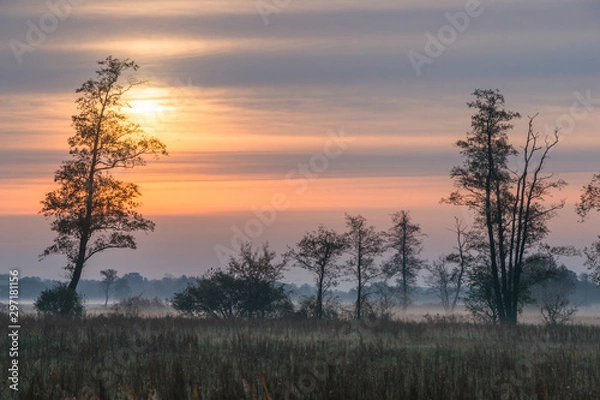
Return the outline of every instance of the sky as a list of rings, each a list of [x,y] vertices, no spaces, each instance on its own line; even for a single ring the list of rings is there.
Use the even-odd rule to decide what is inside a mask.
[[[466,1],[398,0],[301,0],[149,0],[124,2],[113,0],[0,0],[0,264],[4,270],[19,268],[23,274],[61,279],[66,259],[56,255],[38,262],[38,255],[53,241],[48,220],[38,214],[44,194],[54,188],[53,173],[68,156],[67,138],[72,135],[71,115],[75,114],[76,89],[95,74],[96,62],[109,56],[134,59],[141,67],[134,75],[148,81],[130,92],[128,116],[166,144],[171,155],[118,175],[141,185],[143,214],[158,223],[154,234],[139,234],[138,250],[111,250],[94,257],[85,268],[83,278],[98,278],[100,269],[115,268],[122,274],[135,271],[152,278],[172,274],[200,275],[209,268],[220,265],[224,254],[242,240],[270,243],[279,253],[321,224],[344,231],[344,213],[363,215],[380,230],[389,228],[391,213],[407,209],[426,234],[424,255],[431,259],[452,250],[453,236],[449,230],[456,216],[469,220],[467,211],[438,202],[453,190],[448,171],[461,160],[454,143],[469,131],[471,111],[465,106],[475,88],[498,88],[506,98],[506,108],[536,117],[536,129],[544,135],[560,126],[561,142],[548,163],[548,171],[570,183],[556,198],[566,200],[566,207],[551,224],[550,243],[586,246],[598,236],[599,215],[580,225],[572,208],[582,187],[600,168],[600,3],[596,0]],[[510,138],[518,147],[526,133],[527,117],[517,122]],[[299,283],[307,278],[301,271],[291,269],[286,278]],[[583,271],[580,259],[563,260],[577,272]]]

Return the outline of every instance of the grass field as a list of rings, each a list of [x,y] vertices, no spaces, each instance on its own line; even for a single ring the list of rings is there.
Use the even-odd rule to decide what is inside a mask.
[[[285,321],[210,321],[175,317],[153,318],[129,318],[114,316],[94,316],[79,320],[43,319],[22,316],[19,349],[20,381],[19,399],[315,399],[600,399],[600,326],[576,326],[548,327],[537,325],[523,325],[507,328],[441,320],[425,322],[362,322],[289,320]],[[0,398],[9,399],[13,394],[5,383],[0,392]],[[2,346],[8,348],[7,336],[3,335]],[[3,357],[4,372],[9,362]],[[4,317],[1,324],[9,326]]]

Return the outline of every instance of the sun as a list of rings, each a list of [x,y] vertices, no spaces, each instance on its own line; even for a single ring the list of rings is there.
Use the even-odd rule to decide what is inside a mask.
[[[143,100],[132,100],[130,103],[130,107],[129,112],[133,114],[137,114],[145,116],[150,116],[154,115],[159,114],[165,109],[158,101],[151,99],[145,99]]]

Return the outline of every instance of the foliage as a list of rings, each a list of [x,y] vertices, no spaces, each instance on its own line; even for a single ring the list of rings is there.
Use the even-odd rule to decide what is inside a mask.
[[[505,110],[504,98],[498,90],[477,90],[473,93],[475,100],[468,103],[468,107],[476,109],[471,121],[471,132],[467,133],[467,138],[456,143],[464,159],[463,164],[452,168],[451,175],[457,189],[444,201],[459,206],[467,206],[475,215],[475,226],[483,240],[479,246],[480,256],[485,260],[471,276],[470,288],[476,291],[476,298],[484,295],[493,297],[477,302],[495,308],[490,316],[502,323],[516,324],[527,289],[522,280],[525,260],[536,244],[540,244],[548,233],[547,223],[565,203],[545,204],[553,189],[560,189],[565,183],[542,173],[550,152],[559,142],[557,129],[553,138],[546,138],[543,143],[539,133],[535,132],[533,125],[535,117],[529,118],[529,125],[525,144],[519,153],[508,140],[508,131],[513,128],[512,120],[521,117],[518,113]],[[519,168],[510,167],[511,157],[519,156]],[[478,287],[486,284],[490,287]]]
[[[123,299],[128,298],[131,294],[131,289],[129,285],[128,280],[122,277],[118,279],[117,279],[114,284],[114,293],[116,298]]]
[[[366,285],[381,275],[381,271],[379,267],[375,262],[375,257],[379,256],[383,252],[385,245],[382,233],[376,231],[374,226],[367,225],[367,219],[360,215],[354,216],[346,215],[346,225],[348,229],[345,235],[348,246],[347,252],[351,255],[346,264],[346,274],[353,278],[356,282],[356,287],[357,295],[355,303],[354,318],[360,321],[361,317],[362,306],[367,300],[369,294],[364,291]]]
[[[586,258],[585,264],[591,272],[589,275],[590,279],[600,285],[600,240],[597,240],[591,247],[587,247],[584,251]]]
[[[588,185],[584,186],[580,199],[580,202],[576,204],[576,210],[582,219],[585,219],[589,214],[592,210],[600,211],[600,173],[593,176],[592,181]]]
[[[259,249],[254,250],[250,242],[246,242],[240,246],[238,257],[231,257],[227,266],[227,272],[232,276],[250,280],[263,281],[273,283],[279,280],[283,277],[282,272],[284,271],[287,261],[284,259],[278,262],[275,261],[276,253],[270,250],[268,242],[264,243]]]
[[[175,309],[185,314],[197,316],[220,318],[266,318],[281,317],[293,313],[293,307],[283,287],[267,281],[237,277],[222,271],[215,271],[202,278],[197,280],[196,284],[191,284],[184,290],[175,294],[172,300],[172,304]]]
[[[315,277],[317,292],[314,303],[314,310],[309,313],[317,318],[325,318],[327,313],[324,308],[325,298],[330,288],[337,286],[337,280],[341,276],[342,270],[342,266],[337,262],[347,248],[348,244],[345,237],[335,232],[320,225],[317,231],[306,233],[303,237],[296,245],[294,249],[290,249],[286,255],[290,259],[298,266],[311,272]]]
[[[493,294],[492,289],[491,277],[485,264],[478,264],[476,267],[469,271],[468,280],[469,281],[467,294],[464,299],[466,308],[471,312],[476,320],[483,322],[494,323],[499,321],[498,307],[494,302],[496,298]],[[551,253],[536,253],[527,257],[523,264],[522,277],[519,290],[520,296],[517,311],[520,315],[525,305],[535,303],[536,299],[531,292],[541,285],[547,285],[549,281],[556,278],[558,269],[555,258]]]
[[[64,283],[61,283],[52,288],[44,290],[36,300],[34,304],[35,309],[42,315],[53,315],[69,317],[78,317],[83,315],[84,311],[83,298],[76,292],[72,290]]]
[[[548,268],[548,277],[532,287],[532,295],[538,305],[543,320],[546,324],[553,325],[561,325],[569,322],[577,311],[577,307],[570,303],[570,295],[575,290],[577,278],[575,274],[567,269],[565,266],[557,266],[555,262],[551,262]]]
[[[495,323],[499,322],[498,310],[499,308],[496,303],[496,296],[494,295],[492,278],[486,265],[478,264],[468,271],[468,277],[467,292],[464,299],[465,307],[473,316],[476,321],[487,323]]]
[[[401,289],[399,296],[403,310],[406,310],[411,302],[411,292],[416,282],[417,277],[420,270],[425,264],[424,260],[420,258],[420,254],[423,248],[423,237],[427,236],[421,232],[420,225],[413,223],[408,211],[403,210],[392,215],[392,226],[385,236],[387,243],[387,248],[393,250],[392,256],[383,266],[383,271],[387,278],[397,277],[397,281]]]
[[[241,246],[238,257],[232,257],[225,271],[217,270],[208,272],[202,279],[198,279],[195,284],[191,284],[184,290],[175,294],[172,300],[173,307],[184,314],[220,318],[268,318],[281,317],[293,313],[293,307],[283,286],[278,284],[277,280],[281,278],[286,261],[275,262],[276,254],[269,250],[267,242],[261,249],[254,250],[249,242]]]
[[[120,109],[128,104],[121,99],[125,93],[142,81],[130,78],[127,85],[121,85],[118,78],[126,71],[139,69],[136,63],[127,59],[122,61],[110,56],[100,63],[96,79],[88,79],[76,92],[81,94],[76,102],[79,113],[72,117],[72,125],[76,134],[68,139],[71,159],[62,163],[53,178],[61,187],[46,194],[41,212],[44,216],[53,218],[51,229],[58,233],[53,244],[46,249],[40,258],[53,254],[64,254],[69,262],[65,268],[71,273],[70,289],[74,291],[79,281],[84,265],[93,255],[111,248],[136,248],[135,231],[152,231],[155,225],[136,211],[140,192],[137,185],[121,181],[110,174],[111,169],[130,168],[145,165],[144,155],[167,154],[165,145],[157,139],[144,136],[140,126],[129,121]]]
[[[579,203],[576,206],[577,211],[583,220],[588,217],[589,213],[594,210],[600,212],[600,174],[596,174],[590,183],[584,187]],[[591,280],[600,285],[600,239],[584,250],[586,258],[585,264],[591,272],[590,275]]]

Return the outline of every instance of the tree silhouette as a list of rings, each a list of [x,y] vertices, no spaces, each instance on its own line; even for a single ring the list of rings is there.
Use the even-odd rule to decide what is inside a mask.
[[[425,235],[422,233],[419,225],[412,222],[408,211],[403,210],[392,214],[392,226],[385,236],[387,240],[388,248],[393,250],[392,256],[383,266],[384,273],[389,277],[397,277],[397,281],[400,287],[400,291],[399,295],[403,310],[405,311],[411,302],[410,295],[420,269],[424,266],[425,262],[419,257],[422,250],[422,239]]]
[[[384,248],[384,241],[381,233],[376,231],[374,227],[367,225],[367,219],[360,215],[354,216],[346,215],[346,223],[348,230],[345,235],[348,245],[348,252],[351,256],[347,263],[347,274],[353,277],[356,281],[357,299],[356,297],[354,319],[361,320],[363,305],[369,295],[363,290],[369,282],[381,275],[381,269],[375,262],[375,257],[380,255]]]
[[[425,277],[425,281],[430,287],[439,297],[445,310],[452,312],[455,308],[462,293],[463,286],[466,278],[475,264],[476,258],[474,254],[476,245],[481,241],[478,240],[476,232],[470,231],[460,218],[455,217],[455,229],[451,231],[456,235],[456,244],[452,253],[441,257],[430,265],[424,267],[430,273]]]
[[[600,173],[593,176],[592,181],[588,185],[584,186],[580,199],[580,203],[577,203],[576,208],[577,212],[583,219],[587,217],[592,210],[600,211]]]
[[[587,218],[590,212],[595,210],[600,212],[600,174],[593,175],[593,177],[591,182],[583,188],[580,201],[576,206],[577,213],[580,215],[583,221]],[[584,251],[586,258],[586,262],[585,263],[591,272],[590,276],[592,280],[599,284],[600,284],[600,236],[599,239],[590,246],[585,248]]]
[[[108,269],[106,270],[101,270],[100,273],[103,277],[101,284],[105,295],[105,302],[104,307],[107,308],[108,301],[111,291],[111,287],[117,279],[117,271],[113,269]]]
[[[463,164],[452,169],[451,174],[457,188],[445,201],[451,204],[469,207],[475,214],[475,223],[485,241],[481,249],[485,252],[487,272],[474,275],[481,278],[481,285],[492,285],[482,289],[482,293],[487,293],[494,297],[486,300],[501,323],[516,324],[520,308],[525,295],[521,281],[525,257],[534,244],[538,243],[548,234],[547,223],[565,203],[546,205],[545,200],[552,190],[561,188],[565,183],[542,173],[549,153],[558,142],[558,130],[555,130],[553,138],[546,138],[543,143],[533,127],[534,117],[529,118],[529,127],[525,145],[520,153],[508,141],[508,131],[512,129],[511,120],[521,117],[518,113],[504,110],[504,97],[496,90],[478,90],[473,93],[475,100],[466,104],[477,111],[472,117],[471,132],[467,133],[467,138],[456,143],[464,160]],[[512,156],[520,156],[520,168],[516,170],[508,167]]]
[[[189,284],[186,289],[175,294],[172,302],[175,309],[185,314],[223,318],[260,318],[279,317],[291,314],[293,310],[293,306],[283,286],[278,284],[277,280],[282,278],[282,272],[286,264],[286,260],[275,262],[276,254],[270,250],[267,243],[257,250],[253,249],[251,243],[244,243],[240,248],[238,256],[232,257],[224,270],[211,270],[194,284]]]
[[[165,144],[155,138],[144,136],[140,126],[128,120],[120,110],[128,104],[121,99],[125,93],[143,81],[130,78],[126,85],[120,85],[119,79],[123,72],[138,69],[138,65],[129,59],[121,60],[109,56],[103,61],[97,62],[100,66],[96,78],[87,80],[76,92],[82,94],[76,101],[79,113],[71,118],[76,134],[68,139],[71,159],[62,163],[53,178],[61,187],[46,194],[41,212],[45,217],[54,217],[50,228],[58,233],[53,244],[44,251],[40,259],[55,253],[66,255],[68,262],[66,268],[70,274],[69,289],[75,290],[79,281],[85,264],[93,255],[110,248],[136,248],[136,241],[132,233],[136,231],[153,231],[154,223],[136,212],[140,192],[137,185],[118,180],[110,174],[111,169],[130,168],[145,165],[144,155],[167,155]]]
[[[340,276],[342,267],[337,262],[347,248],[347,242],[344,236],[337,233],[320,225],[317,231],[306,233],[302,239],[296,244],[296,248],[289,251],[287,255],[296,265],[313,273],[315,277],[317,290],[314,313],[317,319],[322,319],[324,312],[323,304],[325,296],[330,288],[337,285],[337,280]]]

